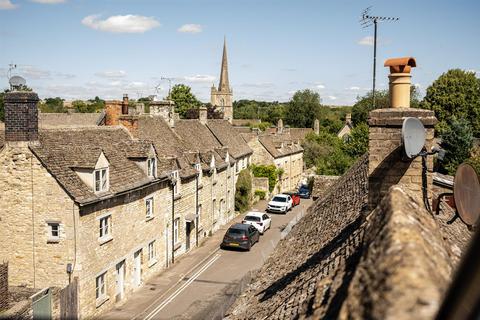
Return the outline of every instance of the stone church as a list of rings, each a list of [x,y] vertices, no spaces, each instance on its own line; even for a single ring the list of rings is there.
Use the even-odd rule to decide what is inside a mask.
[[[224,115],[224,119],[232,123],[233,117],[233,92],[229,84],[228,71],[227,51],[226,44],[226,40],[224,40],[223,53],[221,67],[220,78],[218,90],[213,84],[211,90],[211,104],[220,108]]]

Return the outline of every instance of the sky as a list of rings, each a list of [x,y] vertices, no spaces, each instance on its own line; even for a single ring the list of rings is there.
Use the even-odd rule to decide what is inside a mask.
[[[400,17],[398,21],[379,23],[377,47],[377,89],[388,88],[388,71],[382,63],[392,57],[414,56],[418,65],[412,72],[412,81],[423,95],[428,86],[443,73],[452,68],[459,68],[480,73],[480,0],[432,1],[286,0],[0,0],[0,88],[7,88],[9,63],[18,65],[10,75],[22,75],[41,98],[58,96],[68,100],[100,97],[106,99],[121,99],[123,92],[134,98],[156,94],[160,99],[167,95],[170,82],[187,84],[201,101],[208,102],[212,84],[218,85],[224,36],[227,42],[230,84],[233,90],[234,100],[249,99],[272,101],[288,101],[296,90],[310,89],[319,93],[323,104],[330,105],[350,105],[372,88],[373,27],[362,28],[359,21],[362,11],[369,6],[371,15]]]

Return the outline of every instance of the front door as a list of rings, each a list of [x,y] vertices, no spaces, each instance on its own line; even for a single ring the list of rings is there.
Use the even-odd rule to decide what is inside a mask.
[[[141,282],[141,265],[142,251],[141,249],[134,253],[133,278],[133,283],[134,287],[136,287],[140,286]]]
[[[190,248],[190,239],[191,227],[192,223],[190,222],[186,222],[186,250],[188,251]]]
[[[116,265],[116,301],[119,301],[123,299],[124,293],[125,270],[125,261],[122,261]]]

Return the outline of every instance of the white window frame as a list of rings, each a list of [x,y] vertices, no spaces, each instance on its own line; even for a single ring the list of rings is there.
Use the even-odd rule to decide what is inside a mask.
[[[203,178],[202,177],[202,172],[201,165],[200,163],[196,163],[195,165],[194,163],[194,168],[195,168],[199,175],[199,179]]]
[[[96,284],[96,299],[97,303],[103,302],[103,301],[107,299],[106,274],[108,273],[106,271],[101,274],[97,276],[95,280]]]
[[[180,193],[180,186],[179,171],[177,170],[171,172],[171,176],[176,182],[174,186],[173,187],[174,196],[178,196]]]
[[[152,219],[154,216],[154,198],[152,197],[148,197],[150,198],[145,199],[146,213],[146,219]]]
[[[93,178],[94,180],[94,189],[95,193],[101,192],[108,191],[109,187],[109,168],[102,168],[94,170]],[[98,175],[98,180],[97,177],[97,173]]]
[[[174,244],[178,244],[179,240],[179,234],[180,218],[176,218],[175,217],[173,226],[174,230]]]
[[[149,243],[148,244],[148,256],[149,262],[156,261],[157,257],[156,248],[156,240],[154,240]]]
[[[99,239],[102,240],[108,239],[112,237],[112,217],[109,213],[109,215],[106,215],[99,218]]]
[[[157,163],[156,158],[152,157],[154,158],[148,158],[147,161],[147,175],[150,177],[156,177],[157,173],[156,175]]]
[[[48,241],[57,242],[60,240],[60,223],[58,222],[47,222],[48,230]],[[54,235],[55,231],[58,234]],[[53,229],[56,228],[56,231]]]

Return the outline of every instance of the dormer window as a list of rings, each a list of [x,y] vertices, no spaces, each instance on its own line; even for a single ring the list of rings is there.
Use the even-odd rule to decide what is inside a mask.
[[[149,158],[147,161],[147,173],[149,177],[156,177],[156,158]]]
[[[95,192],[101,192],[106,191],[108,190],[109,182],[108,168],[102,168],[94,171],[94,176],[95,182],[94,187],[95,185]]]
[[[179,173],[178,171],[174,171],[171,173],[171,177],[175,182],[175,183],[173,187],[174,196],[178,196],[180,192],[179,191],[179,183],[180,185]]]

